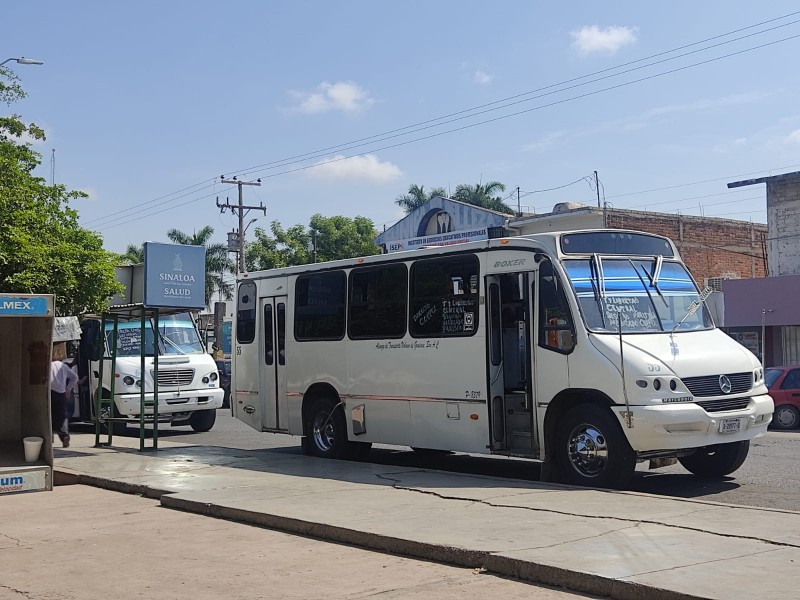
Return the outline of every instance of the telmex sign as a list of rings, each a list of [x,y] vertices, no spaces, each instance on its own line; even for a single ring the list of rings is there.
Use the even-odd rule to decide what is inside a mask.
[[[418,249],[425,246],[437,246],[457,244],[488,239],[488,229],[485,227],[477,229],[436,234],[404,240],[389,242],[387,246],[389,252]]]
[[[205,247],[147,242],[144,245],[144,304],[149,307],[205,308]]]

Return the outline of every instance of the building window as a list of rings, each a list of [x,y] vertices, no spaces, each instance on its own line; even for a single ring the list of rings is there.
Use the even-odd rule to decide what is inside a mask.
[[[349,325],[349,337],[355,339],[396,338],[405,336],[406,330],[407,300],[407,284],[408,274],[405,264],[394,264],[375,268],[371,267],[356,269],[350,272]]]
[[[346,275],[342,270],[298,276],[296,281],[294,327],[295,338],[299,341],[322,340],[338,340],[344,338],[345,326],[345,305]]]
[[[453,337],[474,335],[478,326],[479,310],[479,263],[477,257],[473,255],[460,256],[416,261],[411,268],[411,295],[409,332],[414,337]]]

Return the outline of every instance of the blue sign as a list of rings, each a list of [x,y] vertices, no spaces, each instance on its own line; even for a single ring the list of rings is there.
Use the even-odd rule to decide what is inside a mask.
[[[205,246],[197,246],[144,242],[144,303],[146,307],[188,308],[205,309]]]
[[[42,296],[20,296],[0,295],[0,315],[31,316],[44,315],[48,315],[48,307],[47,298]]]

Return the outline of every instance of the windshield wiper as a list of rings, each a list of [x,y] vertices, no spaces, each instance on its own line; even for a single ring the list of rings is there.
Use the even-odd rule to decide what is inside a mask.
[[[159,330],[156,330],[160,340],[173,347],[178,353],[182,355],[186,355],[186,353],[172,340],[167,337]]]
[[[605,297],[605,284],[602,264],[602,260],[599,255],[596,253],[592,255],[591,270],[595,273],[591,274],[590,272],[593,292],[598,308],[603,327],[606,328],[605,313],[602,301]],[[596,283],[595,280],[595,274],[596,276]]]
[[[644,265],[640,265],[640,267],[650,281],[651,286],[655,289],[667,308],[669,308],[669,304],[658,286],[664,256],[658,255],[655,257],[656,261],[652,276],[644,267]],[[638,269],[637,274],[638,276]]]
[[[645,282],[632,260],[628,259],[630,264],[640,281],[644,289],[647,294],[650,301],[651,305],[655,311],[656,317],[659,323],[659,330],[664,331],[663,323],[660,316],[655,308],[652,295],[649,291],[648,286]],[[662,294],[662,299],[666,302]],[[659,290],[659,296],[661,293]]]

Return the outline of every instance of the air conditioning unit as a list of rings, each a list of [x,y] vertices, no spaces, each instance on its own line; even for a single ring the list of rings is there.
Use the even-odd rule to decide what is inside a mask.
[[[738,273],[730,272],[723,272],[720,276],[716,277],[710,277],[705,279],[705,286],[710,288],[716,292],[722,292],[722,283],[724,280],[739,279]]]

